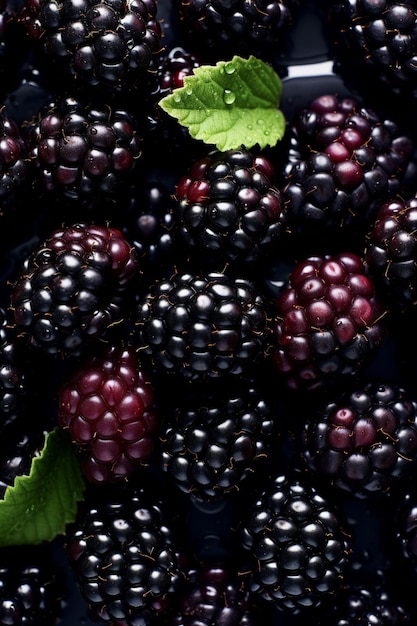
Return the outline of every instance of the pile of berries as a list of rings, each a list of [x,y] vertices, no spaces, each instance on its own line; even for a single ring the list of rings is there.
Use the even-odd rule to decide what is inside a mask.
[[[25,0],[0,6],[1,111],[0,122],[0,622],[8,626],[103,623],[115,626],[403,625],[417,623],[417,609],[412,590],[417,583],[417,417],[415,308],[417,287],[417,127],[412,115],[416,100],[417,10],[413,1],[327,0]],[[266,147],[242,142],[225,150],[197,138],[159,105],[201,67],[231,60],[235,56],[262,59],[282,80],[285,123],[282,141]],[[68,516],[68,486],[56,484],[54,507],[66,511],[65,529],[44,537],[45,526],[53,530],[56,513],[44,505],[49,487],[63,475],[47,476],[38,500],[21,513],[35,515],[32,531],[16,535],[19,487],[35,483],[52,432],[64,438],[84,489]],[[302,38],[305,24],[322,28],[324,51],[316,59]],[[300,42],[311,74],[299,82],[292,75]],[[328,77],[314,76],[315,60],[332,61]],[[365,82],[356,68],[366,66]]]

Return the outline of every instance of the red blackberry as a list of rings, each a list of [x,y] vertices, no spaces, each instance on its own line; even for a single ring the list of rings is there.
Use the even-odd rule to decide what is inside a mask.
[[[113,92],[123,92],[136,91],[142,100],[150,90],[153,80],[152,76],[157,67],[158,57],[161,50],[161,29],[157,14],[157,3],[153,0],[84,0],[80,3],[69,0],[25,0],[20,10],[19,19],[34,42],[38,42],[45,61],[44,75],[53,79],[55,90],[59,84],[64,90],[68,85],[68,79],[73,86],[101,87]]]
[[[217,378],[227,375],[240,375],[255,367],[263,358],[268,332],[265,299],[252,282],[244,278],[231,279],[227,274],[215,273],[197,275],[185,272],[176,272],[169,278],[155,282],[145,297],[141,299],[133,313],[135,343],[154,368],[161,372],[176,374],[188,379],[197,380]]]
[[[183,34],[192,47],[200,53],[202,57],[217,60],[227,59],[234,54],[245,56],[250,54],[273,61],[273,56],[277,51],[283,51],[288,40],[288,33],[298,12],[299,0],[257,0],[249,2],[244,0],[176,0],[176,6],[180,17]]]
[[[167,610],[181,581],[181,573],[176,543],[176,535],[172,525],[167,522],[167,511],[148,481],[146,489],[134,487],[131,482],[111,491],[107,485],[105,493],[91,494],[80,508],[76,522],[69,527],[67,534],[67,553],[81,592],[88,604],[90,613],[93,619],[108,623],[132,626],[139,624],[152,625]]]
[[[103,336],[112,325],[122,321],[129,285],[138,270],[138,262],[130,245],[120,232],[114,228],[77,223],[53,232],[30,254],[12,288],[11,305],[14,323],[21,339],[51,355],[72,356],[79,355],[95,340]]]
[[[165,421],[161,437],[162,441],[161,448],[163,466],[179,489],[192,495],[198,499],[212,501],[226,496],[243,488],[248,489],[248,480],[261,472],[268,458],[275,432],[274,426],[275,416],[272,408],[253,383],[249,380],[240,380],[237,384],[205,385],[186,390],[186,394]]]
[[[372,0],[342,0],[332,3],[329,13],[329,19],[336,56],[343,70],[360,71],[361,77],[375,85],[385,86],[387,94],[395,94],[403,98],[408,95],[414,99],[417,97],[416,84],[417,30],[417,10],[414,1]]]
[[[417,237],[416,233],[417,221],[417,200],[414,196],[406,199],[397,199],[388,201],[382,205],[369,232],[365,256],[369,271],[381,295],[390,306],[390,313],[399,313],[411,307],[416,300],[417,288]]]
[[[135,351],[130,348],[106,347],[106,349],[88,359],[60,388],[58,400],[58,422],[64,428],[68,429],[80,458],[84,474],[90,482],[112,482],[127,478],[133,474],[137,468],[147,462],[153,451],[159,421],[154,405],[154,391],[150,380],[142,368]]]
[[[225,152],[215,151],[194,162],[188,173],[182,177],[177,186],[177,202],[174,207],[174,214],[178,223],[179,235],[194,257],[200,254],[203,262],[212,269],[220,269],[226,264],[240,267],[243,263],[247,268],[276,251],[286,231],[286,215],[279,190],[273,183],[274,170],[270,161],[263,156],[257,156],[242,148]]]
[[[85,216],[85,210],[96,210],[100,216],[107,218],[114,207],[121,206],[137,173],[142,141],[136,118],[123,108],[113,108],[108,104],[82,98],[64,97],[42,107],[37,116],[26,126],[33,170],[35,192],[48,203],[53,203],[59,222],[64,218],[74,221]]]
[[[202,565],[187,572],[187,579],[185,587],[181,592],[179,599],[179,608],[172,619],[167,620],[167,626],[198,626],[232,626],[256,626],[262,623],[260,611],[256,606],[244,582],[226,565],[221,563],[213,565]]]
[[[340,511],[323,497],[314,485],[308,482],[303,474],[297,472],[293,475],[280,475],[264,488],[245,514],[240,530],[244,549],[250,554],[248,569],[251,591],[269,602],[273,602],[277,609],[295,615],[305,610],[321,606],[334,599],[342,584],[344,571],[349,559],[350,541],[346,532],[346,524]]]
[[[62,570],[55,562],[52,547],[47,544],[42,546],[25,546],[0,549],[0,624],[7,626],[54,626],[62,619],[64,583]]]
[[[357,245],[362,246],[364,237],[381,203],[400,194],[414,191],[417,172],[416,147],[412,136],[403,133],[396,122],[379,116],[376,112],[363,106],[357,99],[326,94],[314,99],[309,106],[298,113],[290,130],[291,135],[288,162],[284,166],[284,177],[282,188],[290,228],[295,238],[299,237],[305,249],[324,247],[328,250],[329,238],[334,238],[335,243],[358,241]]]
[[[367,497],[386,493],[400,485],[410,478],[415,471],[417,460],[417,404],[410,394],[400,386],[373,381],[365,384],[356,384],[352,390],[343,392],[334,399],[325,403],[306,420],[303,439],[304,455],[308,467],[326,480],[335,487],[351,493],[357,497]]]
[[[340,253],[333,255],[307,257],[295,265],[288,282],[274,302],[274,337],[271,341],[270,355],[273,367],[288,387],[294,390],[307,390],[322,389],[327,386],[356,376],[375,353],[383,340],[385,328],[382,319],[382,307],[376,295],[373,282],[367,275],[365,266],[359,257],[351,253]]]

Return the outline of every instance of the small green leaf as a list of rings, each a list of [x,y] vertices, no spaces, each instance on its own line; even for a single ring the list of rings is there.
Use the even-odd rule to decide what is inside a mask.
[[[85,484],[78,461],[75,456],[72,443],[66,431],[59,427],[47,434],[41,455],[33,459],[30,474],[16,477],[14,486],[7,487],[4,498],[0,503],[0,547],[16,545],[36,544],[54,539],[58,535],[64,533],[67,523],[74,521],[77,509],[77,502],[83,498]]]
[[[243,147],[250,148],[257,144],[262,148],[273,146],[283,137],[285,130],[285,119],[279,108],[282,92],[282,84],[279,76],[270,65],[253,56],[246,59],[235,55],[230,61],[222,61],[213,66],[205,65],[195,69],[193,75],[185,77],[183,87],[177,89],[160,101],[161,108],[176,119],[189,130],[191,136],[208,144],[213,144],[221,151]]]

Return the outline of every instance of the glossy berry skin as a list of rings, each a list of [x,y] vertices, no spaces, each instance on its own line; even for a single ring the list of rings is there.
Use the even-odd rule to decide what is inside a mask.
[[[63,214],[67,219],[77,211],[96,210],[101,215],[108,216],[108,211],[118,202],[122,203],[124,195],[132,182],[140,161],[142,140],[137,121],[127,110],[120,108],[112,109],[109,105],[84,98],[62,97],[41,108],[34,120],[27,128],[28,139],[35,187],[36,192],[49,203],[56,202],[55,211],[61,219]]]
[[[284,178],[282,189],[291,230],[312,250],[317,236],[321,246],[329,246],[329,238],[334,238],[337,243],[359,239],[361,246],[365,234],[372,223],[381,203],[414,188],[417,170],[416,149],[413,137],[402,132],[397,122],[381,116],[355,98],[324,94],[315,99],[297,114],[290,131],[290,149],[287,163],[284,167]]]
[[[79,355],[96,340],[103,336],[113,323],[120,322],[123,318],[129,284],[138,271],[138,263],[135,253],[120,231],[114,228],[82,223],[77,223],[54,231],[30,254],[12,288],[11,305],[14,323],[21,339],[50,355],[71,356]]]
[[[304,456],[308,467],[334,487],[348,492],[362,498],[380,495],[396,489],[414,474],[417,461],[417,404],[409,392],[398,386],[373,381],[362,385],[356,385],[352,391],[347,391],[320,407],[313,417],[307,419],[304,431]]]
[[[91,483],[112,482],[128,478],[142,465],[147,462],[153,451],[159,421],[154,405],[154,394],[151,382],[143,371],[135,350],[128,348],[111,347],[88,360],[61,388],[58,399],[58,421],[61,426],[69,431],[75,448],[79,454],[84,474]]]
[[[170,278],[157,281],[139,302],[133,314],[135,343],[150,362],[152,367],[163,373],[176,374],[191,380],[215,379],[228,375],[237,376],[249,371],[262,359],[268,333],[265,297],[258,293],[253,283],[246,279],[231,279],[227,274],[213,273],[198,275],[185,272],[175,272]]]
[[[417,45],[416,27],[417,23],[417,10],[414,2],[358,0],[343,0],[333,3],[329,12],[329,22],[337,56],[342,68],[353,70],[361,69],[362,75],[374,85],[385,86],[387,93],[403,97],[408,95],[415,99],[417,95],[415,86]]]
[[[18,340],[10,325],[10,321],[8,311],[0,306],[0,432],[6,427],[16,422],[23,412],[27,388],[27,372],[24,364],[23,357]]]
[[[206,385],[192,393],[188,390],[186,396],[178,405],[166,421],[161,436],[161,450],[163,467],[178,488],[198,499],[212,501],[249,488],[247,484],[255,473],[260,473],[266,461],[275,435],[273,409],[256,388],[246,380],[234,385],[229,383],[222,387]]]
[[[118,486],[117,491],[106,488],[106,494],[90,497],[80,510],[76,521],[69,527],[67,535],[67,555],[76,577],[82,594],[89,606],[91,617],[106,623],[134,626],[138,624],[149,624],[160,623],[161,616],[173,600],[173,594],[178,589],[181,573],[175,542],[175,534],[167,521],[167,513],[155,493],[143,488],[135,488],[131,482],[129,487]]]
[[[289,388],[295,390],[307,390],[322,389],[326,386],[356,376],[381,344],[385,329],[381,316],[384,311],[375,293],[374,283],[367,275],[363,261],[354,253],[339,253],[334,255],[308,257],[297,264],[290,275],[288,284],[281,292],[275,302],[274,311],[274,338],[271,343],[271,355],[272,367]]]
[[[29,182],[29,152],[27,143],[17,122],[8,114],[3,109],[0,113],[0,216],[4,215],[15,209],[18,201]]]
[[[19,14],[19,18],[31,39],[40,46],[49,73],[60,85],[63,78],[75,86],[101,88],[107,89],[111,93],[136,89],[141,91],[142,98],[150,89],[150,75],[156,71],[158,56],[161,50],[161,27],[156,17],[157,3],[153,0],[134,0],[130,2],[123,0],[86,0],[76,3],[66,0],[62,3],[52,0],[25,0]]]
[[[195,162],[188,173],[181,178],[177,186],[174,214],[178,224],[179,234],[193,258],[197,256],[212,269],[221,269],[226,262],[231,267],[243,265],[247,267],[263,258],[270,256],[280,245],[286,230],[286,214],[279,190],[273,185],[274,169],[270,161],[263,156],[257,156],[244,149],[223,152],[215,151]]]
[[[0,499],[3,499],[7,488],[14,486],[15,480],[18,476],[28,476],[30,472],[33,459],[41,454],[45,441],[46,431],[36,427],[32,424],[27,424],[21,420],[16,422],[13,426],[7,428],[2,434],[2,444],[0,456]]]
[[[167,626],[256,626],[261,623],[261,614],[254,604],[250,592],[240,578],[233,573],[228,566],[221,563],[213,565],[204,565],[188,571],[186,584],[179,598],[179,608],[172,619],[167,620]]]
[[[243,547],[250,554],[249,571],[251,592],[272,603],[279,610],[296,615],[320,606],[334,598],[342,585],[344,572],[349,559],[349,544],[344,521],[338,509],[321,495],[314,485],[308,483],[302,474],[297,472],[293,475],[278,475],[261,492],[245,514],[240,530]]]
[[[176,5],[181,22],[182,29],[192,48],[197,50],[204,58],[227,59],[234,54],[245,56],[252,54],[261,58],[271,60],[272,51],[283,50],[299,6],[298,0],[275,0],[271,2],[266,0],[256,0],[252,2],[247,2],[243,0],[230,0],[226,2],[217,0],[176,0]]]
[[[1,547],[0,552],[0,623],[9,626],[53,626],[59,622],[62,616],[65,588],[63,573],[54,561],[53,553],[51,547],[47,544],[41,547],[37,546],[26,546]]]
[[[416,298],[417,288],[417,238],[416,234],[417,220],[417,200],[413,197],[389,201],[383,204],[377,214],[374,224],[370,230],[365,254],[368,267],[382,298],[389,304],[391,313],[398,313],[411,307]]]

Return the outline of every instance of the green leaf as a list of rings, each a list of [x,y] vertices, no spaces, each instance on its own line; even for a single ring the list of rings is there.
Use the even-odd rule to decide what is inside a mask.
[[[262,148],[273,146],[283,137],[285,130],[285,119],[279,108],[282,92],[282,84],[279,76],[270,65],[253,56],[246,59],[235,55],[230,61],[222,61],[213,66],[205,65],[195,69],[193,75],[185,77],[183,87],[174,90],[173,93],[161,99],[160,105],[163,110],[178,120],[180,124],[188,128],[191,136],[208,144],[213,144],[221,151],[243,147],[250,148],[257,144]]]
[[[0,547],[15,545],[39,544],[44,541],[50,541],[60,534],[64,534],[67,523],[74,521],[77,509],[77,502],[83,498],[85,484],[78,461],[74,453],[72,443],[67,432],[57,427],[46,436],[44,447],[40,456],[34,457],[29,475],[18,476],[13,486],[7,487],[4,498],[0,503]]]

